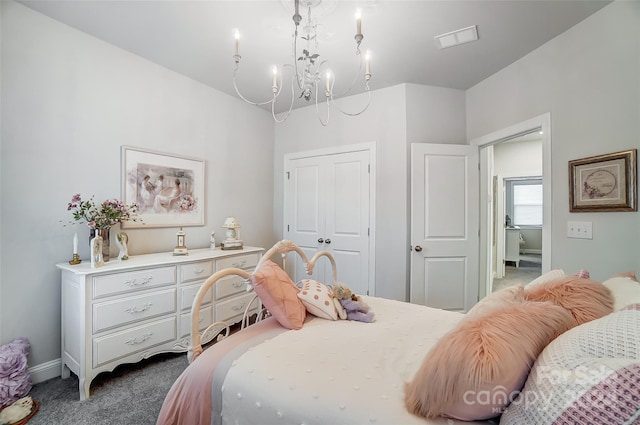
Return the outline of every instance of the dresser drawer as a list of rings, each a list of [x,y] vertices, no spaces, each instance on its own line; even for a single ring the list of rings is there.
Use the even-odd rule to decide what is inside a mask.
[[[216,271],[228,268],[235,268],[246,269],[255,267],[257,265],[259,258],[259,253],[252,253],[250,254],[240,255],[229,258],[220,259],[216,261]]]
[[[176,289],[172,288],[161,291],[109,301],[93,304],[93,331],[96,333],[117,326],[177,311],[176,310]]]
[[[213,261],[202,261],[202,262],[180,265],[180,282],[186,282],[200,279],[204,280],[210,276],[213,272]]]
[[[243,314],[246,308],[255,295],[253,292],[242,296],[233,298],[227,301],[223,301],[215,304],[214,317],[214,321],[223,321],[230,324],[241,320]],[[259,304],[259,300],[256,300],[252,305],[252,313],[255,313]]]
[[[201,333],[207,326],[213,323],[213,309],[211,305],[200,310],[199,323],[200,324],[199,329]],[[192,315],[189,311],[189,313],[183,313],[181,316],[180,331],[180,337],[190,336],[191,332],[192,319]]]
[[[247,281],[241,277],[236,275],[231,275],[218,280],[214,286],[215,292],[215,299],[220,300],[231,295],[237,294],[246,291]]]
[[[181,310],[187,309],[191,309],[193,301],[194,300],[199,289],[202,285],[202,283],[194,284],[180,288],[181,294]],[[212,291],[208,290],[203,299],[202,305],[212,302]]]
[[[116,274],[97,276],[93,278],[93,299],[121,293],[172,284],[176,284],[176,266],[148,269]]]
[[[93,366],[96,367],[115,359],[171,341],[175,340],[177,336],[176,316],[164,319],[111,334],[106,336],[93,339]]]

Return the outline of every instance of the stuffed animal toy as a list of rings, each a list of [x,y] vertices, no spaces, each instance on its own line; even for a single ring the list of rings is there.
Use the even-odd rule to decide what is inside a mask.
[[[9,424],[13,424],[20,421],[28,416],[32,412],[34,403],[32,398],[29,395],[18,400],[12,404],[3,409],[0,413],[0,424],[5,425]]]
[[[333,297],[334,303],[339,317],[342,319],[353,320],[371,323],[374,319],[374,313],[370,311],[369,307],[360,297],[356,295],[345,285],[341,283],[336,283],[332,288]]]

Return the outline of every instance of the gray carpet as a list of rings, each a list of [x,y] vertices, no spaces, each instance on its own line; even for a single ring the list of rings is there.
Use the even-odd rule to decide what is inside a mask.
[[[188,364],[185,352],[181,354],[160,354],[135,364],[118,366],[113,372],[99,374],[92,383],[90,399],[79,401],[78,378],[73,374],[67,379],[56,378],[35,385],[29,395],[39,402],[39,409],[27,425],[37,425],[41,424],[56,425],[154,425],[164,399],[172,384]]]
[[[519,267],[516,268],[514,263],[510,262],[506,264],[504,278],[493,280],[492,292],[521,283],[525,284],[533,280],[541,275],[541,255],[521,255],[520,259]]]

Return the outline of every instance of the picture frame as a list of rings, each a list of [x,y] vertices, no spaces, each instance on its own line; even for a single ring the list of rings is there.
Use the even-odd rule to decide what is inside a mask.
[[[598,212],[621,211],[638,211],[637,194],[637,149],[623,151],[569,161],[569,184],[570,212]]]
[[[125,221],[120,224],[122,228],[203,226],[205,222],[205,160],[169,153],[148,150],[130,146],[121,146],[122,192],[123,201],[127,204],[136,203],[139,217],[143,221]]]

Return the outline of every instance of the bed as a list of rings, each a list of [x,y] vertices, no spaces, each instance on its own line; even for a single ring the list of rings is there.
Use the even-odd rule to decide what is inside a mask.
[[[217,341],[203,351],[201,336],[211,332],[211,327],[201,333],[198,328],[200,304],[205,294],[220,279],[233,273],[253,282],[247,289],[259,292],[256,276],[239,269],[226,269],[216,273],[205,281],[193,303],[192,344],[189,353],[190,364],[174,384],[166,397],[157,421],[157,425],[232,424],[385,424],[412,425],[464,423],[469,417],[454,414],[441,416],[411,414],[407,407],[408,381],[421,385],[417,376],[427,376],[428,354],[452,348],[451,354],[465,352],[446,342],[451,334],[468,325],[475,314],[481,323],[490,323],[488,314],[495,316],[496,300],[492,298],[466,315],[377,297],[360,296],[376,315],[372,323],[350,320],[331,320],[307,313],[299,329],[286,329],[275,315],[259,313],[253,325],[243,318],[243,328],[230,335],[226,324],[213,324],[212,328],[225,329]],[[627,334],[610,343],[619,347],[610,354],[619,363],[606,362],[612,371],[627,370],[624,378],[636,383],[625,389],[633,395],[625,406],[625,419],[615,423],[636,423],[640,418],[640,351],[640,291],[636,308],[622,308]],[[502,417],[504,423],[554,423],[580,395],[576,392],[571,399],[550,413],[549,405],[543,409],[552,420],[539,418],[535,412],[514,396],[502,405],[500,413],[511,403]],[[310,259],[291,241],[280,241],[264,254],[255,270],[280,255],[285,265],[288,253],[299,254],[310,275],[317,261],[330,261],[333,283],[337,283],[336,263],[330,253],[323,250]],[[536,357],[526,361],[526,372],[515,385],[540,392],[543,384],[531,380],[549,378],[542,372],[526,379]],[[459,368],[451,361],[460,361],[448,353],[433,370],[441,376],[454,376]],[[493,416],[475,423],[499,423],[501,418],[496,412]],[[247,306],[246,315],[261,306],[262,293],[254,305]],[[554,366],[564,370],[569,366],[564,365],[540,366],[547,371]],[[606,333],[607,326],[619,326],[619,319],[599,330]],[[508,297],[518,297],[522,292],[511,291]],[[443,391],[431,387],[436,396]],[[536,354],[547,346],[554,334]],[[565,333],[570,334],[583,325]],[[570,356],[574,364],[576,356]]]

